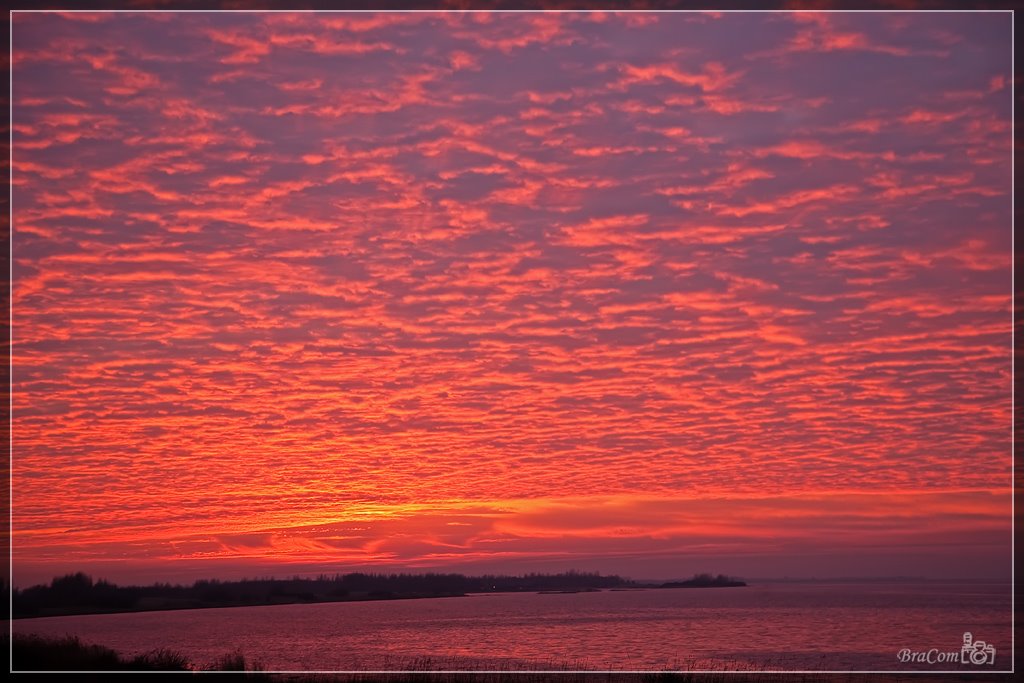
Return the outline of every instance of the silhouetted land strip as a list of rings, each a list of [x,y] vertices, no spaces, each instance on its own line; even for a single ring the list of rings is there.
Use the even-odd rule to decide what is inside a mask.
[[[746,586],[746,583],[721,574],[714,576],[707,574],[700,574],[689,580],[663,583],[659,586],[662,588],[674,588],[729,587],[739,587]]]
[[[688,581],[661,585],[640,583],[614,575],[571,571],[558,574],[495,575],[469,576],[451,573],[401,574],[352,573],[312,578],[266,579],[246,579],[235,581],[200,580],[189,586],[159,583],[148,586],[119,586],[103,580],[94,581],[91,577],[81,572],[56,578],[49,584],[13,590],[13,618],[103,613],[352,601],[451,597],[460,597],[475,593],[514,592],[534,592],[553,594],[684,586],[700,587],[744,584],[724,576],[698,575]]]
[[[488,575],[473,577],[457,574],[389,574],[353,573],[313,578],[270,579],[245,579],[238,581],[199,580],[190,586],[161,583],[148,586],[119,586],[103,580],[96,581],[80,572],[53,579],[51,583],[13,592],[13,617],[18,618],[78,614],[325,602],[450,597],[464,596],[471,593],[597,590],[634,584],[620,577],[577,572],[515,576]]]

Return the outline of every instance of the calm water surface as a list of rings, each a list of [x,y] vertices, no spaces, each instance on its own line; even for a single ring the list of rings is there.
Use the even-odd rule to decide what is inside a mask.
[[[1011,649],[1010,584],[925,583],[802,583],[750,585],[742,588],[664,589],[568,594],[492,594],[455,598],[292,605],[26,619],[14,621],[15,633],[71,634],[131,655],[165,647],[185,652],[194,663],[206,663],[236,649],[271,670],[512,669],[567,667],[598,670],[708,669],[955,670],[1009,669]],[[965,630],[996,647],[995,667],[899,662],[899,650],[959,652]]]

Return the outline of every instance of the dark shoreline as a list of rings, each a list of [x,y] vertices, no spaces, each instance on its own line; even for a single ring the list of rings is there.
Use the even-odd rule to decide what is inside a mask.
[[[13,620],[19,621],[70,616],[98,616],[102,615],[213,609],[221,609],[294,605],[311,605],[340,603],[473,597],[477,595],[500,594],[522,594],[557,595],[608,592],[639,591],[684,588],[714,588],[747,586],[745,582],[735,582],[728,585],[719,584],[649,585],[607,589],[593,588],[558,590],[524,591],[499,591],[453,594],[430,594],[375,596],[361,596],[338,598],[281,600],[270,602],[261,601],[241,602],[228,602],[217,604],[175,605],[102,609],[86,609],[79,610],[65,609],[46,614],[16,615]]]
[[[634,581],[617,576],[572,571],[559,574],[527,574],[522,576],[441,574],[376,574],[354,573],[314,578],[218,580],[199,580],[190,586],[163,584],[144,586],[119,586],[103,580],[96,581],[82,572],[56,578],[49,584],[14,590],[12,594],[12,619],[19,619],[200,609],[391,600],[462,597],[478,594],[530,593],[561,594],[660,588],[743,586],[743,582],[721,575],[699,574],[688,580],[660,584]]]
[[[14,620],[18,621],[67,616],[90,616],[116,614],[193,610],[280,606],[302,604],[310,605],[339,603],[442,598],[470,597],[475,594],[464,593],[460,594],[396,595],[389,596],[330,598],[309,600],[299,599],[268,602],[268,601],[232,602],[188,605],[173,605],[146,607],[134,607],[99,609],[86,608],[81,610],[64,609],[45,614],[15,615]]]

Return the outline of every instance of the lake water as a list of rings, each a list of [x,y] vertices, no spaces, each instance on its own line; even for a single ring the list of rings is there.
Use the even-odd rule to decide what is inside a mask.
[[[204,664],[236,649],[272,671],[438,669],[484,670],[568,668],[594,670],[730,669],[819,670],[1009,670],[1011,657],[1010,584],[924,583],[766,583],[739,588],[665,589],[567,594],[488,594],[457,598],[289,605],[14,620],[15,633],[71,634],[130,655],[165,647],[185,652],[193,662]],[[995,647],[995,665],[899,662],[899,650],[960,652],[965,630]]]

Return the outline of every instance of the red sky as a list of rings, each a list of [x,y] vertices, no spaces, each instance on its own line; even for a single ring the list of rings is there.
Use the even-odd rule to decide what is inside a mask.
[[[665,578],[712,570],[752,576],[912,575],[1010,577],[1011,361],[1010,13],[774,13],[293,14],[223,13],[16,14],[13,23],[13,553],[16,585],[79,569],[120,581],[385,568],[512,572],[574,568]]]

